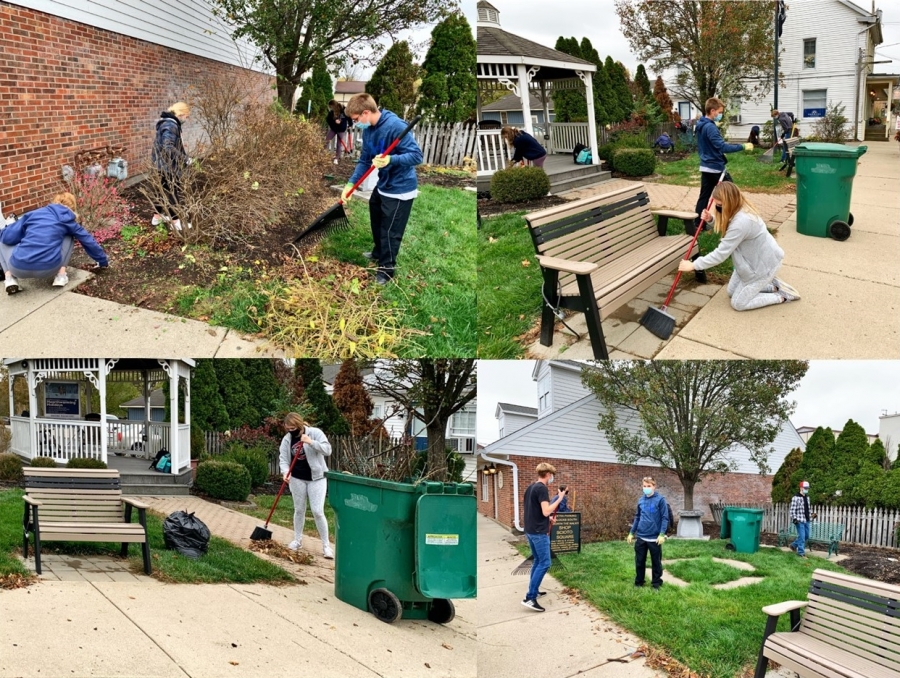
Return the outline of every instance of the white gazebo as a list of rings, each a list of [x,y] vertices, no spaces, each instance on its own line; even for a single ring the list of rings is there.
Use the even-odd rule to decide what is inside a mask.
[[[499,11],[485,0],[479,0],[477,7],[477,77],[478,87],[477,106],[478,120],[482,119],[482,95],[487,92],[505,89],[512,91],[521,103],[524,130],[533,136],[534,130],[529,92],[542,103],[545,134],[539,140],[544,144],[548,153],[571,153],[576,143],[586,143],[591,149],[594,165],[599,164],[592,75],[597,69],[593,63],[544,46],[503,30],[499,21]],[[550,123],[549,98],[553,93],[565,89],[583,90],[587,103],[588,121],[580,123]],[[478,177],[488,177],[503,167],[510,157],[507,147],[502,142],[499,129],[479,129]]]
[[[40,456],[49,457],[61,465],[74,458],[95,458],[107,463],[109,453],[133,453],[152,458],[163,447],[171,453],[171,474],[176,475],[190,467],[190,379],[194,361],[187,359],[19,358],[3,360],[8,371],[11,441],[11,451],[28,460]],[[141,386],[145,405],[143,421],[126,421],[106,416],[106,394],[108,382],[130,382]],[[149,396],[154,384],[169,382],[169,400],[170,422],[151,421]],[[27,402],[16,402],[15,387],[23,379],[27,387]],[[93,393],[99,395],[97,411],[90,411]],[[179,421],[179,393],[183,394],[183,421]]]

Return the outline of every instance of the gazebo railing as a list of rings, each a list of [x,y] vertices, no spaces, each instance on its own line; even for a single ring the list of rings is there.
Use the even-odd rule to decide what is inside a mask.
[[[548,152],[553,153],[573,153],[576,144],[580,144],[589,145],[589,125],[587,122],[567,123],[557,123],[555,122],[550,124],[551,141],[550,142]]]
[[[52,458],[58,463],[64,464],[73,458],[89,458],[102,459],[102,437],[104,433],[100,422],[72,421],[63,421],[43,419],[35,419],[34,423],[36,438],[36,448],[33,452],[32,457],[42,456]]]
[[[500,136],[501,130],[478,130],[477,134],[478,142],[478,161],[477,176],[490,176],[499,169],[503,169],[512,157],[506,144]]]
[[[29,418],[10,416],[11,445],[11,449],[27,459],[33,458],[31,447],[31,440],[29,424]]]

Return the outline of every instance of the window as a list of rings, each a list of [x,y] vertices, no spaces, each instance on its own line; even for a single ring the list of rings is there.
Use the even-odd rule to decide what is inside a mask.
[[[383,419],[383,403],[377,403],[373,405],[372,418],[377,419]]]
[[[811,39],[804,39],[803,44],[804,48],[803,53],[803,68],[815,68],[816,64],[816,38]]]
[[[539,412],[543,412],[550,408],[550,377],[548,373],[540,379],[538,383],[538,408]]]
[[[451,416],[450,423],[450,430],[449,435],[453,437],[475,437],[476,414],[474,402],[470,401],[462,409]]]
[[[499,433],[499,437],[502,438],[503,438],[505,434],[504,432],[504,428],[502,427],[500,427]]]
[[[685,122],[691,119],[691,110],[689,102],[678,102],[678,111],[680,119]]]
[[[483,467],[481,475],[482,484],[481,482],[481,500],[486,503],[489,499],[489,488],[488,475]]]
[[[827,90],[803,90],[802,95],[802,118],[820,118],[825,116],[827,99]]]

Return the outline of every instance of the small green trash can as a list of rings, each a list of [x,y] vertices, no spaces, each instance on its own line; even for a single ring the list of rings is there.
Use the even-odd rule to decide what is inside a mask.
[[[740,553],[756,553],[759,549],[761,526],[764,510],[738,507],[724,507],[722,517],[720,535],[722,539],[731,538],[731,543],[725,547]]]
[[[797,182],[796,196],[797,200],[797,231],[802,234],[820,237],[831,237],[841,242],[850,236],[850,227],[853,222],[850,206],[853,179],[856,174],[858,158],[867,151],[867,146],[850,147],[839,144],[810,142],[798,144],[792,151],[796,160]]]
[[[466,483],[421,482],[417,484],[386,481],[337,472],[328,471],[328,498],[335,511],[336,529],[335,595],[339,599],[363,610],[368,610],[381,620],[390,623],[401,619],[428,619],[437,623],[449,623],[456,614],[451,599],[474,598],[476,594],[476,502],[473,484]]]

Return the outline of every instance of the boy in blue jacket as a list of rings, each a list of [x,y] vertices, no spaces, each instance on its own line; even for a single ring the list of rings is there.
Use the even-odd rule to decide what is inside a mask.
[[[661,546],[666,540],[665,532],[668,526],[668,508],[665,498],[656,492],[657,483],[649,476],[642,479],[643,495],[638,502],[633,524],[626,540],[630,544],[634,543],[636,575],[634,583],[635,587],[643,587],[645,582],[646,560],[648,549],[651,557],[652,588],[657,591],[662,585],[662,555]]]
[[[73,251],[76,238],[80,242],[88,255],[98,264],[97,269],[105,269],[108,265],[107,255],[90,233],[77,223],[75,196],[67,192],[56,195],[48,206],[31,211],[0,232],[0,263],[5,275],[5,290],[10,295],[21,290],[16,276],[23,278],[45,278],[54,277],[53,286],[64,287],[68,282],[66,267]]]
[[[421,150],[412,136],[408,134],[389,155],[383,155],[388,146],[403,133],[407,123],[387,109],[379,110],[375,101],[369,94],[358,94],[351,98],[344,111],[358,129],[362,129],[362,149],[356,169],[342,192],[341,199],[346,202],[351,188],[372,164],[378,169],[378,182],[369,202],[369,207],[373,244],[373,251],[363,253],[366,258],[377,262],[376,284],[384,285],[394,278],[397,257],[414,199],[418,196],[416,167],[423,159]]]
[[[742,151],[753,151],[752,143],[736,144],[726,143],[715,123],[721,121],[724,113],[725,105],[719,98],[708,98],[705,104],[706,116],[700,119],[696,125],[695,132],[700,162],[701,185],[699,197],[694,211],[698,216],[695,220],[693,229],[685,229],[692,237],[701,222],[700,214],[706,208],[712,192],[727,162],[724,154]],[[726,172],[724,181],[732,181],[731,176]]]

